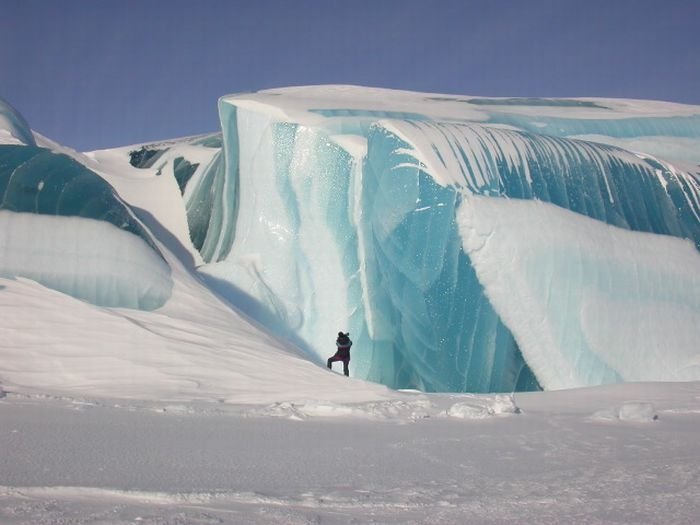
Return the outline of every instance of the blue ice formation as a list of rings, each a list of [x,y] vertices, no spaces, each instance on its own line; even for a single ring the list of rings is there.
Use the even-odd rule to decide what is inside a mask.
[[[273,332],[303,345],[321,362],[333,349],[334,333],[349,330],[354,341],[351,374],[394,387],[438,391],[492,392],[575,387],[623,381],[700,380],[700,253],[700,107],[655,102],[590,99],[502,99],[448,96],[345,86],[287,88],[224,97],[218,102],[222,133],[137,147],[128,152],[131,166],[174,178],[180,191],[193,250],[200,253],[205,280]],[[88,174],[55,186],[20,167],[17,155],[36,156],[40,172],[63,172],[67,159],[34,147],[31,131],[15,113],[4,109],[4,126],[14,146],[0,157],[0,174],[23,170],[24,189],[11,195],[12,213],[0,209],[0,221],[28,237],[37,227],[32,218],[50,214],[57,243],[75,245],[70,235],[106,239],[106,243],[138,242],[130,252],[146,271],[135,289],[155,289],[155,298],[127,303],[133,307],[155,308],[167,301],[171,284],[167,266],[150,245],[150,236],[129,220],[130,209]],[[34,252],[9,259],[18,242],[4,259],[27,272],[28,262],[38,263],[31,278],[48,278]],[[117,264],[104,263],[108,297],[122,297]],[[63,196],[78,187],[94,200],[79,199],[62,218]],[[85,283],[52,286],[99,303]],[[65,275],[76,275],[81,254],[70,253]],[[120,237],[94,230],[95,223]]]
[[[111,186],[96,174],[70,157],[32,145],[0,145],[0,222],[2,226],[0,237],[0,275],[4,277],[27,277],[52,288],[101,306],[125,307],[152,310],[165,304],[173,285],[169,269],[152,240]]]
[[[212,214],[217,226],[205,234],[207,273],[230,282],[257,300],[261,306],[251,313],[281,333],[294,333],[320,357],[328,353],[334,331],[346,327],[355,338],[354,375],[399,388],[481,392],[570,387],[654,377],[656,353],[639,348],[649,374],[630,373],[640,365],[610,358],[609,347],[618,333],[609,327],[605,333],[586,328],[571,332],[573,337],[593,339],[582,342],[555,336],[546,348],[536,349],[513,317],[511,305],[496,300],[499,283],[476,267],[457,220],[461,206],[468,206],[469,196],[550,203],[613,229],[688,239],[696,246],[689,257],[683,249],[683,265],[698,268],[697,249],[700,245],[700,188],[696,168],[679,168],[670,162],[681,146],[684,161],[700,135],[700,108],[653,105],[653,116],[645,117],[637,106],[632,117],[620,102],[593,100],[469,99],[339,86],[315,88],[292,88],[221,98],[222,156],[204,193],[224,198]],[[679,342],[700,337],[700,304],[680,298],[685,322]],[[669,153],[664,159],[614,146],[621,138],[633,144],[662,135],[654,152]],[[664,379],[700,379],[700,372],[685,362],[665,367]],[[673,302],[660,286],[645,291],[635,304]],[[615,275],[613,263],[569,264],[580,271]],[[571,374],[541,369],[549,353],[560,355]],[[565,321],[581,315],[583,301],[563,301]],[[616,286],[597,283],[608,306]],[[508,272],[518,261],[490,261]],[[691,291],[698,284],[692,273],[684,282]],[[668,142],[677,138],[692,141],[671,147]],[[574,324],[561,321],[559,330],[573,329]],[[569,138],[594,134],[595,141]],[[644,243],[624,240],[633,250]],[[636,319],[627,315],[627,332]],[[547,294],[528,299],[547,301]],[[210,231],[217,242],[207,242]]]

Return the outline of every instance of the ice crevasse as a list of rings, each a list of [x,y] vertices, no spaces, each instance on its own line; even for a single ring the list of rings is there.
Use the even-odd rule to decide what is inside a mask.
[[[622,381],[700,379],[698,340],[700,333],[700,188],[694,150],[700,140],[699,108],[667,103],[589,99],[478,99],[343,86],[279,89],[221,98],[219,105],[223,136],[222,154],[206,176],[193,177],[185,193],[187,203],[207,200],[210,213],[197,233],[206,265],[201,270],[216,280],[231,283],[254,299],[248,311],[278,333],[298,336],[319,358],[331,351],[334,332],[344,327],[354,335],[353,374],[398,388],[482,392],[574,387]],[[654,155],[634,146],[654,143]]]

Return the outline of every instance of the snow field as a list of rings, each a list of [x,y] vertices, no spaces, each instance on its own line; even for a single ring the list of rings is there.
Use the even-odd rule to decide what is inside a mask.
[[[697,431],[700,424],[700,383],[630,384],[555,392],[476,396],[400,394],[393,401],[343,404],[316,402],[301,409],[279,403],[280,414],[273,414],[268,407],[205,402],[179,403],[24,396],[9,392],[0,402],[0,448],[10,453],[0,455],[0,524],[9,525],[44,523],[98,524],[235,523],[270,524],[339,523],[562,523],[692,523],[700,510]],[[475,408],[502,407],[510,417],[484,417]],[[605,411],[641,415],[642,422],[633,417],[601,418]],[[657,419],[644,419],[652,409]]]

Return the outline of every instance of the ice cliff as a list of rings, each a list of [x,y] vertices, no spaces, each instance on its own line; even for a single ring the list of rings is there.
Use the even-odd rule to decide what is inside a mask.
[[[280,326],[301,336],[320,356],[328,352],[334,331],[346,327],[356,337],[355,374],[398,387],[416,387],[428,390],[489,391],[576,386],[634,379],[699,377],[693,345],[700,334],[699,284],[700,204],[696,162],[700,128],[700,108],[652,102],[600,100],[475,99],[337,86],[317,88],[295,88],[224,97],[220,100],[227,188],[231,218],[226,236],[217,229],[218,249],[208,254],[207,272],[233,283],[260,301]],[[523,201],[510,222],[498,221],[505,209],[471,222],[477,195],[494,206]],[[528,234],[500,240],[499,227],[514,231],[529,224]],[[533,291],[518,293],[511,281],[516,273]],[[540,202],[558,206],[547,216],[530,209]],[[674,249],[656,247],[669,236],[677,238]],[[639,152],[633,146],[653,141],[654,152]],[[561,208],[573,212],[564,223],[555,212]],[[502,251],[481,246],[505,242]],[[481,242],[473,240],[469,228],[477,228]],[[627,239],[631,232],[647,232],[642,238]],[[595,228],[594,242],[585,234]]]

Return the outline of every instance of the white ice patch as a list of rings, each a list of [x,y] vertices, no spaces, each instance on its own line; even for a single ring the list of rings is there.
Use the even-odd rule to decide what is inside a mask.
[[[492,304],[514,336],[527,362],[545,389],[571,388],[621,381],[671,381],[700,379],[700,258],[692,242],[678,238],[623,230],[540,201],[509,200],[465,195],[457,215],[464,249],[468,254]]]
[[[0,129],[0,145],[26,145],[22,141],[14,136],[9,130],[5,129]],[[2,120],[0,120],[0,127],[2,124]]]
[[[418,394],[403,394],[401,398],[363,403],[339,403],[317,400],[302,402],[278,402],[262,407],[257,407],[246,411],[248,417],[278,417],[298,421],[314,418],[349,418],[406,423],[431,418],[479,419],[520,414],[521,410],[516,403],[513,394],[479,395],[468,395],[449,396],[446,404],[445,399],[437,397],[428,397]]]
[[[85,218],[41,215],[0,210],[0,277],[25,277],[36,281],[48,287],[101,306],[111,306],[144,309],[154,309],[164,304],[170,294],[173,285],[169,267],[143,239],[134,234],[121,230],[108,222]]]
[[[653,405],[649,403],[639,402],[629,402],[621,405],[598,411],[592,415],[591,419],[598,421],[612,421],[635,422],[640,422],[644,423],[651,422],[658,420],[658,416]]]
[[[27,123],[22,116],[12,107],[0,98],[0,144],[35,145],[32,133]]]
[[[467,400],[454,403],[445,411],[445,415],[450,418],[467,419],[484,419],[496,416],[504,416],[522,413],[520,409],[515,402],[513,395],[502,394],[493,396],[484,396],[474,397]]]

